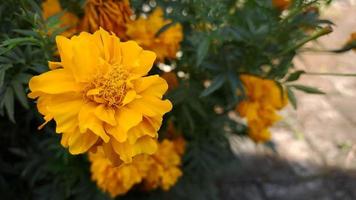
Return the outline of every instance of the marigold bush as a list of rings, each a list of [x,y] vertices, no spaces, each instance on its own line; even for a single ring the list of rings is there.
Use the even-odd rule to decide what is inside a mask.
[[[1,122],[0,187],[3,199],[107,199],[111,198],[136,199],[221,199],[219,177],[229,168],[239,169],[239,163],[231,148],[230,138],[235,135],[249,138],[258,145],[273,146],[271,126],[284,117],[278,112],[288,106],[298,107],[295,90],[313,94],[326,94],[317,88],[295,81],[311,72],[294,69],[293,60],[304,49],[304,45],[332,32],[333,22],[320,18],[319,8],[329,4],[331,0],[219,0],[79,0],[15,0],[0,2],[0,18],[0,108]],[[353,33],[339,49],[323,50],[332,53],[342,53],[356,48],[355,37]]]

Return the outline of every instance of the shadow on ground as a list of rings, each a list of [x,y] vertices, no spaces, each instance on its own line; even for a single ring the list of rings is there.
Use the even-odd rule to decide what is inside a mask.
[[[238,168],[232,166],[221,175],[217,183],[220,190],[221,199],[228,200],[317,200],[321,199],[326,200],[352,200],[356,199],[356,170],[347,170],[336,168],[328,168],[316,166],[311,166],[319,169],[317,173],[309,173],[309,169],[305,169],[306,174],[301,173],[304,167],[296,162],[283,160],[279,159],[274,156],[268,156],[244,155]],[[291,169],[298,167],[301,171],[297,173]]]

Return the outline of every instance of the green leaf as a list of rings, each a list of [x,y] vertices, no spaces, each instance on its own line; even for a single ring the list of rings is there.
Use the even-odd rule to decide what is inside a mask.
[[[238,100],[239,96],[237,95],[238,93],[238,91],[244,92],[243,86],[239,78],[232,72],[231,72],[227,75],[231,90],[232,95],[234,99],[234,100]],[[244,95],[245,94],[241,95],[244,96]]]
[[[38,36],[38,33],[34,32],[36,31],[28,30],[18,29],[14,29],[13,31],[21,34],[25,36],[29,36],[36,37]]]
[[[205,97],[217,90],[223,85],[226,79],[225,80],[225,75],[223,74],[219,74],[221,75],[216,76],[212,81],[210,86],[203,91],[200,96],[201,97]]]
[[[324,94],[326,93],[322,91],[317,88],[312,87],[308,86],[300,85],[294,84],[296,85],[289,85],[289,87],[292,87],[298,90],[302,91],[306,93],[313,94]]]
[[[5,65],[0,65],[0,88],[3,86],[5,79],[6,70],[12,67],[12,65],[10,64],[3,64]]]
[[[290,87],[287,87],[287,94],[289,101],[292,105],[294,109],[297,109],[297,100],[295,96],[293,91],[292,91]]]
[[[6,112],[11,122],[15,123],[14,114],[14,96],[13,91],[11,87],[8,87],[5,93],[4,99],[3,99],[5,107]]]
[[[296,71],[290,74],[286,80],[285,82],[290,82],[298,80],[302,74],[305,74],[305,71],[303,70],[299,70],[297,71]]]
[[[0,44],[0,47],[4,47],[2,48],[0,48],[0,55],[2,55],[19,45],[30,44],[36,44],[38,42],[35,38],[31,37],[22,37],[18,38],[8,39],[4,41]]]
[[[191,130],[193,131],[195,128],[195,124],[192,116],[191,113],[186,105],[183,105],[182,108],[182,113],[185,119],[185,121],[186,119],[188,123]]]
[[[16,38],[8,39],[2,42],[1,47],[8,46],[13,46],[13,47],[20,44],[27,43],[33,43],[37,41],[37,40],[32,37],[18,37],[20,38]]]
[[[13,90],[15,93],[16,97],[24,108],[29,109],[29,107],[26,95],[23,87],[22,84],[16,81],[17,82],[13,82],[12,85]]]
[[[199,43],[197,51],[197,58],[196,65],[199,66],[200,66],[202,62],[205,58],[208,52],[210,44],[210,39],[209,37],[205,37],[202,42]]]
[[[200,117],[206,117],[207,115],[205,110],[201,103],[201,102],[198,101],[198,99],[193,99],[189,101],[189,103],[190,107],[200,115],[202,116]]]

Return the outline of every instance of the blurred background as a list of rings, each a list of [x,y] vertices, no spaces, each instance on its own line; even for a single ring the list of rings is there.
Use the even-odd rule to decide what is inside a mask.
[[[352,77],[320,76],[307,75],[298,80],[306,85],[313,85],[325,91],[328,95],[309,95],[301,92],[297,93],[298,109],[294,110],[290,105],[281,113],[284,119],[272,128],[275,153],[269,148],[262,145],[256,145],[247,139],[236,137],[231,138],[234,150],[240,157],[243,170],[237,177],[224,177],[232,182],[222,190],[227,199],[308,199],[356,199],[356,79]],[[307,44],[308,49],[336,49],[344,44],[349,38],[351,33],[356,31],[356,0],[339,0],[333,2],[330,7],[320,10],[322,18],[329,19],[335,23],[334,32],[314,42]],[[296,68],[312,72],[333,73],[356,73],[356,51],[351,51],[341,54],[332,54],[321,52],[303,52],[294,61]]]

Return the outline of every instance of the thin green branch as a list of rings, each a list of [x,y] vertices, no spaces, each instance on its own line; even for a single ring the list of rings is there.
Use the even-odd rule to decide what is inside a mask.
[[[310,36],[298,42],[298,43],[291,47],[286,49],[280,53],[280,57],[282,55],[284,55],[292,51],[297,49],[302,46],[308,42],[316,39],[324,35],[328,34],[332,32],[332,28],[329,26],[327,27],[326,27],[316,31]]]
[[[352,77],[356,77],[356,73],[344,74],[346,73],[335,73],[329,72],[331,73],[327,72],[305,72],[304,75],[308,75],[323,76],[341,76]]]

